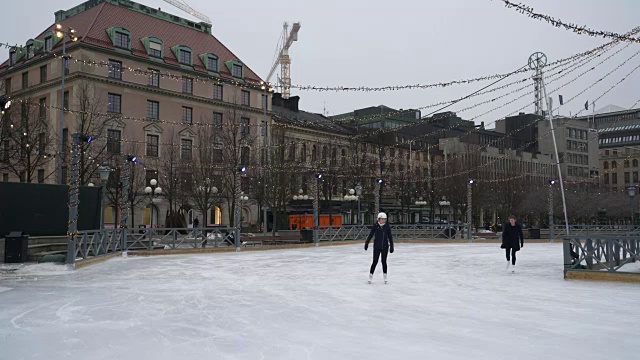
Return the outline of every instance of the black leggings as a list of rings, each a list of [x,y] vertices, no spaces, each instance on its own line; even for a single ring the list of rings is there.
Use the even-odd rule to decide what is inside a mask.
[[[517,252],[515,248],[506,248],[506,257],[507,261],[511,261],[514,266],[516,263],[516,252]]]
[[[383,273],[387,274],[387,261],[386,263],[388,252],[388,248],[384,248],[386,249],[374,249],[373,256],[373,262],[370,269],[370,274],[373,274],[378,263],[378,261],[380,257],[381,254],[382,256],[382,261]]]

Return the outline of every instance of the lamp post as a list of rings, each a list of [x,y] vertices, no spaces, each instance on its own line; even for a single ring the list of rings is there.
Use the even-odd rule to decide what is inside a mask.
[[[315,175],[314,188],[315,186],[314,193],[313,204],[314,220],[313,239],[316,246],[319,246],[319,238],[318,234],[319,228],[319,182],[323,176],[321,173],[316,173]]]
[[[440,220],[442,223],[442,209],[443,207],[447,207],[447,209],[450,205],[450,202],[448,201],[443,197],[442,201],[439,202],[440,216]]]
[[[637,189],[635,185],[633,186],[628,187],[628,193],[630,198],[632,211],[631,218],[631,222],[632,228],[635,224],[635,220],[636,204],[635,197],[637,193]]]
[[[349,189],[348,192],[348,194],[344,196],[344,200],[346,201],[350,201],[351,203],[351,217],[350,221],[352,225],[353,223],[353,202],[355,201],[359,201],[359,197],[356,195],[356,190],[354,189]]]
[[[261,82],[261,88],[263,91],[263,105],[264,137],[264,144],[266,149],[267,149],[265,158],[266,164],[262,164],[268,166],[269,162],[269,137],[270,137],[268,129],[267,113],[268,103],[268,94],[274,93],[274,89],[271,83],[267,82]],[[267,230],[267,207],[265,206],[263,200],[263,236],[266,236]],[[267,196],[266,195],[267,189],[266,181],[263,181],[263,197]]]
[[[106,191],[106,187],[110,174],[112,170],[107,163],[104,163],[99,167],[98,172],[100,177],[102,188],[101,192],[101,196],[100,229],[104,231],[104,218]]]
[[[298,194],[294,195],[293,195],[292,199],[295,201],[301,201],[308,200],[309,198],[309,196],[305,194],[303,189],[299,189],[298,192]],[[302,222],[300,221],[300,225],[299,223],[300,229],[297,230],[302,230]],[[299,221],[300,219],[301,221],[301,217],[299,217]]]
[[[75,29],[69,27],[67,31],[63,30],[62,24],[56,24],[56,35],[58,38],[62,38],[63,44],[63,53],[61,69],[61,95],[62,99],[60,109],[60,122],[59,137],[60,135],[59,152],[57,166],[58,183],[63,184],[62,173],[62,159],[64,152],[64,131],[65,125],[64,114],[65,110],[64,101],[66,67],[67,63],[66,48],[66,40],[68,36],[75,43],[78,39],[75,33]]]
[[[548,196],[549,200],[549,226],[550,242],[554,242],[554,219],[553,206],[554,208],[553,201],[553,193],[554,185],[556,184],[556,180],[550,180],[548,181],[549,185],[549,192]]]
[[[377,215],[380,211],[380,193],[381,187],[385,180],[381,178],[377,178],[379,179],[376,179],[375,188],[375,201],[374,218],[378,216]]]
[[[359,225],[362,224],[361,213],[361,205],[360,198],[362,194],[362,186],[359,184],[357,184],[355,188],[358,204],[357,224]]]
[[[149,184],[150,186],[145,187],[145,194],[149,195],[150,197],[150,229],[153,229],[153,208],[154,210],[153,199],[156,197],[162,194],[162,189],[158,185],[158,181],[155,179],[151,179]]]
[[[475,180],[473,179],[469,179],[467,185],[467,227],[468,225],[467,234],[467,240],[471,241],[472,237],[472,186],[475,182]]]
[[[240,166],[237,170],[235,185],[236,200],[235,217],[235,233],[234,240],[236,248],[236,252],[240,252],[240,227],[241,207],[241,203],[244,196],[241,190],[241,176],[246,173],[246,166]]]
[[[415,200],[415,205],[419,206],[420,207],[419,222],[420,223],[422,223],[422,207],[426,205],[427,205],[427,201],[422,199],[424,198],[423,197],[419,197],[419,198],[416,202]]]

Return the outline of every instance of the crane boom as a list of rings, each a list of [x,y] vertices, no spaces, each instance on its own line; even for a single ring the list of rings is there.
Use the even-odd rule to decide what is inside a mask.
[[[186,3],[187,2],[176,0],[164,0],[165,2],[170,4],[176,7],[185,12],[186,12],[195,17],[210,25],[211,25],[211,22],[209,18],[205,15],[195,10]]]
[[[277,58],[272,67],[266,79],[267,83],[270,80],[279,64],[281,68],[281,76],[279,80],[282,82],[282,88],[283,98],[288,98],[290,95],[291,80],[290,75],[290,65],[291,61],[288,52],[293,42],[298,40],[298,33],[301,27],[299,22],[294,23],[290,32],[288,32],[288,23],[285,22],[283,26],[282,41],[282,47],[279,49]]]

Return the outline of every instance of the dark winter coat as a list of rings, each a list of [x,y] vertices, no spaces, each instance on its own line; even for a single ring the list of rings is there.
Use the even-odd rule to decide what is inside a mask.
[[[365,249],[367,248],[369,243],[372,238],[374,238],[374,249],[388,249],[390,246],[393,250],[393,246],[394,247],[390,224],[386,223],[382,226],[377,222],[373,225],[365,244]]]
[[[517,223],[513,226],[508,222],[503,226],[502,239],[502,244],[501,248],[511,248],[519,251],[524,240],[523,233],[521,225]]]

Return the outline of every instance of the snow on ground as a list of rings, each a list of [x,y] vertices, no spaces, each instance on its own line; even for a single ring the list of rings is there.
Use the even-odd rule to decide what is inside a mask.
[[[73,272],[50,269],[54,275],[0,272],[0,303],[0,358],[5,359],[342,359],[601,359],[603,355],[619,359],[638,359],[636,334],[640,313],[637,309],[640,285],[562,280],[562,245],[528,244],[518,254],[517,274],[506,273],[504,255],[498,244],[454,244],[446,245],[398,244],[395,253],[389,255],[389,285],[382,284],[380,267],[371,286],[365,283],[372,253],[357,245],[257,252],[119,258]]]

